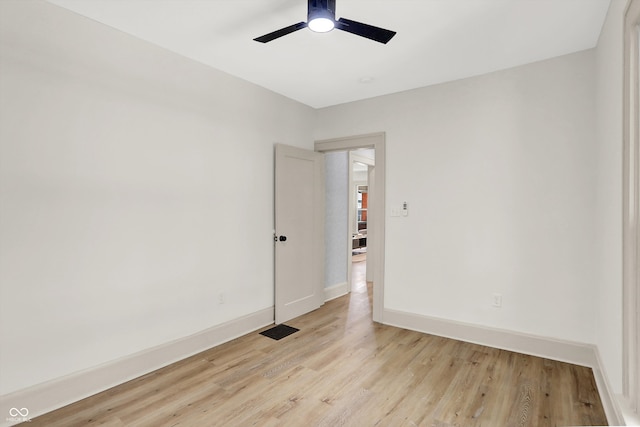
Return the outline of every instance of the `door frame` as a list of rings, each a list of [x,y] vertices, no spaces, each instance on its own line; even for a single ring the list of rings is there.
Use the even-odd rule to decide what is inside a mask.
[[[623,158],[623,324],[623,394],[635,414],[640,414],[640,369],[638,365],[640,360],[640,215],[638,211],[640,204],[640,143],[638,111],[640,107],[640,90],[638,53],[639,49],[640,1],[632,0],[628,3],[624,18],[624,72],[623,137],[624,141]]]
[[[375,322],[383,323],[384,301],[385,229],[385,171],[386,159],[385,144],[386,136],[384,132],[315,141],[315,151],[323,153],[335,151],[349,151],[364,148],[373,148],[375,152],[375,172],[369,185],[373,202],[371,213],[374,219],[372,233],[375,238],[367,241],[367,259],[371,258],[373,267],[373,309],[372,317]]]

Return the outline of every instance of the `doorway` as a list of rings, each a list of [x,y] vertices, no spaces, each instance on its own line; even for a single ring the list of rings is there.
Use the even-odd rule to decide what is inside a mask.
[[[385,133],[379,133],[371,134],[318,141],[315,144],[315,151],[325,153],[340,151],[352,151],[360,149],[372,149],[375,153],[375,166],[369,167],[367,185],[368,196],[367,219],[367,260],[368,264],[367,273],[373,283],[373,321],[383,323],[384,281],[384,249],[385,227]],[[349,271],[348,280],[351,280],[351,261],[348,265]],[[351,245],[352,236],[347,236]]]
[[[373,268],[366,268],[374,266],[372,261],[367,264],[367,258],[369,235],[369,226],[375,223],[375,214],[372,222],[369,212],[372,200],[369,189],[369,177],[371,169],[375,167],[375,149],[359,149],[348,152],[348,186],[349,190],[348,205],[349,224],[348,231],[348,273],[349,289],[353,289],[353,267],[357,263],[359,272],[366,271],[366,282],[373,282]]]

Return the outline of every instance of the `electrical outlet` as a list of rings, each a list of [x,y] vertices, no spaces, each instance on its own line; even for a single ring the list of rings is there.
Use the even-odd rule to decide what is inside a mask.
[[[493,296],[493,306],[497,308],[503,307],[502,306],[502,295],[499,293],[494,293]]]
[[[224,304],[225,302],[225,296],[224,292],[220,292],[219,295],[219,299],[218,297],[219,304]]]

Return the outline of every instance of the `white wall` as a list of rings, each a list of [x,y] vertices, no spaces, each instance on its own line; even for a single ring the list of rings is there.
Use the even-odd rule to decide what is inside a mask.
[[[349,155],[347,151],[340,152],[325,153],[326,201],[325,208],[326,212],[325,219],[325,287],[344,284],[348,282],[347,271],[348,231],[348,195],[349,187],[348,179]]]
[[[550,337],[588,343],[594,342],[594,281],[595,127],[594,54],[592,50],[482,76],[319,110],[318,121],[327,125],[316,130],[316,140],[385,130],[387,153],[387,220],[386,231],[385,308]],[[389,217],[390,209],[408,201],[409,217]],[[503,308],[491,307],[493,291],[503,294]]]
[[[312,149],[315,112],[310,108],[44,2],[3,0],[0,6],[0,258],[0,395],[123,357],[273,305],[273,144],[278,142]],[[225,294],[226,304],[217,304],[220,292]]]
[[[622,392],[622,160],[623,138],[622,130],[623,86],[623,17],[627,0],[612,0],[599,40],[596,51],[597,89],[597,183],[596,238],[597,243],[596,264],[597,268],[596,313],[596,341],[611,384],[617,394]]]

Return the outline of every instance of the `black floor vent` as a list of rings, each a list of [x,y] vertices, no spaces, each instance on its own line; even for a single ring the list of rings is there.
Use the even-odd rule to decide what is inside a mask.
[[[260,334],[275,340],[279,340],[296,332],[300,330],[299,329],[283,324],[281,324],[274,327],[264,331],[260,333]]]

